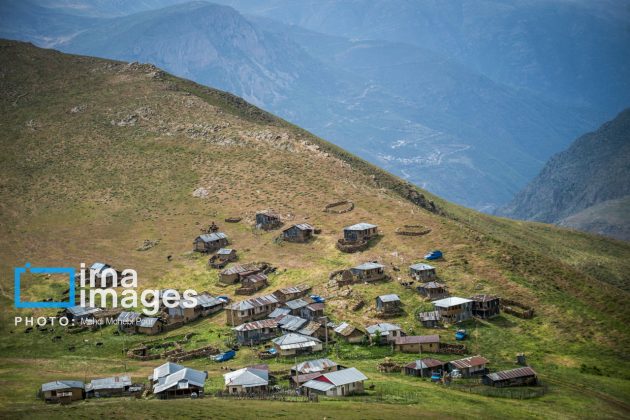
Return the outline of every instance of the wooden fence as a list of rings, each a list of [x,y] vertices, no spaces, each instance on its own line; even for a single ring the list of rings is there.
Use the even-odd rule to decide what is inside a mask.
[[[213,395],[218,398],[240,400],[267,400],[272,401],[295,402],[319,402],[318,395],[308,396],[299,393],[293,389],[281,389],[279,390],[270,390],[266,392],[231,394],[224,390],[218,391]]]

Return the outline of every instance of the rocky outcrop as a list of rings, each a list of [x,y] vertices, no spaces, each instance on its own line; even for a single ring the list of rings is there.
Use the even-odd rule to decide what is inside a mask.
[[[552,223],[559,223],[589,208],[608,201],[630,196],[630,113],[630,109],[626,109],[613,120],[601,126],[597,131],[585,135],[576,140],[567,150],[552,157],[539,174],[525,189],[518,194],[510,204],[499,210],[497,214],[514,218]],[[597,218],[597,211],[580,216],[581,222],[573,225],[590,231],[588,218]],[[596,233],[604,232],[614,236],[615,230],[599,226]],[[630,222],[626,220],[626,228]]]

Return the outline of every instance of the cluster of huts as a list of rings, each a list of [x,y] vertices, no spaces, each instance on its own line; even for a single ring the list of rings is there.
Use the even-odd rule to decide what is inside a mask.
[[[521,386],[532,386],[538,384],[537,373],[531,367],[523,367],[499,372],[489,373],[487,366],[490,361],[479,355],[446,362],[432,358],[422,358],[404,365],[401,370],[405,375],[430,378],[435,381],[448,381],[452,378],[481,378],[482,383],[496,387]],[[343,366],[327,358],[322,358],[300,362],[291,366],[288,372],[289,384],[297,393],[311,397],[323,395],[336,397],[353,395],[363,393],[368,377],[356,368]],[[94,379],[89,383],[75,380],[63,380],[45,383],[40,388],[39,395],[45,402],[66,404],[87,398],[97,398],[130,396],[141,397],[147,387],[145,383],[132,383],[130,377],[126,375],[106,378]],[[205,384],[209,373],[171,362],[167,362],[155,368],[148,378],[148,389],[157,399],[192,398],[202,398],[205,394]],[[230,371],[223,375],[225,389],[219,394],[234,395],[271,394],[275,391],[274,385],[277,379],[270,371],[267,364],[257,364]]]
[[[116,320],[117,327],[120,332],[131,334],[140,334],[153,335],[162,332],[170,331],[201,318],[209,316],[222,310],[229,301],[227,297],[219,297],[213,296],[206,292],[196,295],[197,302],[196,306],[189,308],[185,306],[182,300],[176,306],[171,308],[164,306],[163,302],[162,295],[171,291],[171,289],[160,290],[160,309],[157,315],[148,317],[132,311],[125,311],[121,312]]]
[[[134,311],[111,310],[95,307],[73,306],[63,310],[62,315],[77,324],[98,326],[100,322],[107,318],[111,323],[116,324],[120,333],[153,335],[178,328],[185,324],[213,314],[223,309],[230,300],[225,296],[215,297],[206,292],[201,293],[196,296],[197,302],[196,306],[189,308],[184,306],[184,301],[178,302],[177,306],[169,308],[165,306],[163,296],[168,293],[172,296],[174,289],[159,290],[158,298],[160,303],[159,312],[154,316],[146,316]]]
[[[430,378],[434,381],[442,381],[447,382],[455,378],[480,378],[481,382],[486,385],[496,387],[529,386],[534,386],[539,383],[537,374],[532,368],[528,366],[490,373],[488,367],[489,361],[481,356],[477,355],[446,362],[432,358],[424,358],[416,360],[405,365],[402,369],[403,374],[412,376]]]
[[[88,398],[120,397],[127,396],[139,397],[143,395],[153,394],[157,399],[192,398],[202,398],[205,393],[204,387],[209,373],[171,362],[167,362],[153,369],[152,374],[148,376],[148,386],[144,383],[133,383],[128,375],[94,379],[88,383],[76,380],[61,380],[42,384],[38,396],[48,403],[60,403],[65,404]],[[346,368],[328,359],[318,359],[302,362],[291,367],[289,371],[289,385],[304,395],[348,396],[364,391],[364,381],[369,379],[356,368]],[[274,391],[271,387],[277,379],[270,374],[268,364],[258,364],[231,371],[224,374],[224,393],[231,395],[270,393]]]
[[[45,383],[39,389],[38,396],[46,402],[67,404],[76,401],[88,398],[102,398],[113,397],[134,396],[139,397],[145,389],[145,385],[141,383],[133,383],[129,376],[125,375],[94,379],[87,383],[77,380],[61,380]]]
[[[272,354],[286,357],[312,353],[322,350],[324,343],[331,339],[356,344],[390,345],[396,351],[407,353],[443,353],[439,335],[407,335],[398,324],[380,322],[361,329],[347,322],[336,325],[325,316],[325,300],[311,293],[311,286],[297,285],[276,290],[272,293],[232,303],[225,297],[215,297],[205,292],[197,296],[198,304],[193,308],[185,308],[182,303],[174,308],[161,308],[159,316],[145,317],[135,312],[123,311],[116,316],[119,332],[129,333],[155,334],[225,309],[227,325],[232,328],[237,344],[244,346],[255,346],[270,343]],[[409,281],[402,282],[407,288],[419,281],[416,291],[422,296],[432,301],[433,311],[419,313],[419,320],[425,327],[435,327],[441,323],[454,324],[476,317],[487,319],[500,314],[500,300],[497,296],[478,295],[467,298],[451,296],[446,285],[438,281],[435,267],[425,263],[409,265]],[[478,355],[446,362],[433,358],[421,358],[403,366],[402,372],[407,375],[432,378],[481,377],[484,384],[498,387],[537,384],[536,372],[528,366],[489,374],[487,359]],[[226,268],[229,263],[238,260],[237,251],[229,246],[228,236],[216,228],[195,237],[193,251],[212,254],[207,265],[220,270],[219,281],[226,285],[240,284],[236,294],[252,295],[268,285],[269,265],[264,263],[237,264]],[[290,367],[289,384],[305,395],[345,396],[363,392],[367,377],[355,368],[347,368],[327,359],[314,359]],[[132,383],[128,375],[96,379],[87,384],[80,381],[58,381],[42,384],[40,396],[48,402],[69,402],[85,398],[133,395],[140,395],[146,386]],[[148,379],[153,393],[159,399],[203,396],[208,373],[168,362],[156,368]],[[225,394],[245,394],[269,392],[275,380],[267,365],[259,364],[224,373]],[[343,228],[343,237],[337,241],[337,248],[344,252],[356,252],[366,249],[371,239],[378,235],[378,226],[362,222]],[[368,283],[388,279],[384,266],[377,261],[369,261],[337,273],[337,284]],[[381,318],[395,317],[404,312],[399,295],[391,293],[375,297],[375,312]],[[309,223],[299,223],[282,230],[282,240],[293,242],[309,242],[317,232]],[[264,230],[278,229],[284,224],[277,213],[268,210],[255,213],[255,227]],[[76,306],[65,310],[71,319],[97,318],[102,309]],[[105,287],[110,279],[105,270],[112,267],[103,263],[95,263],[89,270]]]
[[[240,345],[253,346],[271,341],[277,355],[288,356],[322,350],[322,341],[326,340],[332,333],[331,326],[324,314],[325,302],[316,295],[307,296],[311,289],[309,285],[298,285],[277,290],[271,294],[236,302],[226,307],[226,323],[231,326]]]
[[[305,361],[292,366],[289,372],[289,384],[299,392],[307,396],[321,395],[332,396],[348,396],[364,392],[364,382],[369,379],[364,374],[354,367],[346,368],[329,359],[325,358]],[[225,391],[229,394],[253,394],[270,392],[270,385],[275,382],[275,378],[269,373],[268,365],[253,365],[224,374]]]

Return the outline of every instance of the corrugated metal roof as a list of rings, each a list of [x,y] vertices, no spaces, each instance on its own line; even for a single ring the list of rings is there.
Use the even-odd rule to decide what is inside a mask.
[[[145,317],[143,318],[142,318],[138,326],[140,327],[147,328],[151,328],[157,323],[159,319],[155,317]]]
[[[215,253],[218,255],[229,255],[234,251],[233,249],[225,248],[221,248]]]
[[[439,343],[440,339],[439,335],[426,335],[424,336],[412,336],[396,337],[395,342],[396,345],[413,344],[418,344]]]
[[[257,297],[248,299],[243,301],[237,302],[231,305],[230,305],[229,309],[234,310],[243,310],[252,309],[256,307],[272,304],[278,303],[277,298],[272,294],[268,295]]]
[[[217,233],[204,234],[200,235],[199,238],[206,243],[211,242],[217,241],[223,239],[227,239],[227,235],[225,233],[221,232],[215,232]]]
[[[530,367],[522,367],[509,370],[496,372],[488,374],[486,375],[493,381],[497,381],[513,379],[520,378],[524,377],[537,376],[537,373]]]
[[[274,339],[273,338],[272,342],[283,350],[295,349],[297,348],[314,347],[321,342],[319,339],[295,333],[290,333]]]
[[[171,362],[167,362],[154,369],[153,374],[153,380],[155,381],[166,376],[178,371],[184,369],[184,366]]]
[[[325,303],[321,302],[316,302],[318,303],[312,303],[306,306],[306,308],[312,311],[319,311],[324,310],[325,306]]]
[[[311,286],[304,284],[300,284],[300,285],[285,287],[287,288],[282,288],[276,291],[277,292],[284,294],[292,294],[301,293],[307,291],[311,289]]]
[[[436,268],[428,264],[421,263],[417,263],[415,264],[411,265],[408,267],[412,270],[417,271],[433,270]]]
[[[450,362],[455,368],[460,369],[468,368],[473,367],[480,366],[489,363],[487,359],[481,356],[477,355],[478,356],[473,356],[466,358],[455,360]]]
[[[303,374],[319,372],[338,366],[337,363],[327,358],[321,358],[319,359],[309,360],[292,366],[291,369]]]
[[[300,309],[301,308],[309,305],[309,302],[306,301],[302,299],[294,299],[296,300],[287,301],[284,305],[292,310]]]
[[[250,272],[260,271],[260,269],[257,265],[253,264],[238,264],[233,266],[232,266],[221,271],[221,275],[227,275],[240,274]]]
[[[383,302],[393,302],[400,301],[400,299],[398,295],[396,294],[389,294],[385,295],[377,296],[379,297],[377,298]]]
[[[277,318],[277,317],[289,314],[292,311],[288,308],[276,308],[269,314],[268,318]]]
[[[130,324],[135,323],[138,318],[141,317],[139,313],[127,311],[122,311],[117,318],[117,322],[119,323],[126,324]]]
[[[278,322],[274,319],[263,319],[265,320],[254,321],[242,324],[238,326],[233,328],[233,330],[238,331],[248,331],[257,330],[265,328],[278,328]]]
[[[203,387],[207,378],[207,374],[208,373],[189,368],[184,368],[165,377],[163,381],[155,385],[154,390],[155,394],[165,391],[176,386],[179,389],[186,389],[191,385],[199,387]]]
[[[389,323],[379,323],[370,326],[366,328],[367,332],[371,335],[373,335],[378,331],[383,335],[388,335],[390,331],[398,331],[403,329],[398,325]]]
[[[235,371],[224,374],[224,382],[226,386],[241,386],[245,388],[251,387],[264,386],[268,385],[269,374],[267,370],[259,369],[251,367],[247,367]]]
[[[243,279],[243,283],[247,280],[249,282],[256,283],[265,282],[269,279],[266,275],[259,273],[255,274],[253,274],[249,275]]]
[[[199,306],[206,308],[212,307],[214,306],[221,305],[225,302],[222,300],[217,298],[210,295],[206,293],[202,293],[202,294],[196,296],[197,300]]]
[[[111,377],[98,379],[93,379],[90,383],[86,385],[86,391],[106,389],[122,389],[127,386],[131,386],[132,382],[129,376],[115,376]]]
[[[406,365],[407,368],[416,369],[423,369],[430,368],[441,367],[446,363],[439,360],[431,358],[425,358],[423,359],[417,360]]]
[[[334,388],[336,387],[332,384],[321,380],[311,379],[302,385],[302,387],[304,387],[320,391],[325,392]],[[317,378],[321,377],[321,375],[316,377]]]
[[[364,230],[376,228],[378,226],[368,223],[363,222],[343,228],[345,229],[343,230],[358,231],[362,231]]]
[[[320,376],[305,383],[303,387],[319,390],[325,392],[335,387],[362,381],[369,379],[361,372],[355,368],[349,368],[331,372],[325,373]]]
[[[93,272],[99,273],[103,270],[107,268],[111,268],[111,266],[105,263],[95,262],[95,264],[94,262],[90,268],[90,271],[95,271]]]
[[[286,315],[281,317],[275,318],[283,330],[293,331],[297,331],[304,325],[309,321],[300,317],[295,316],[291,315]]]
[[[321,327],[321,323],[320,325],[319,323],[314,321],[310,321],[297,332],[304,335],[306,335],[311,336],[317,332]]]
[[[357,328],[346,322],[344,322],[337,326],[334,330],[335,332],[345,337],[353,333]]]
[[[78,388],[85,389],[85,385],[83,381],[69,380],[63,380],[61,381],[56,381],[44,383],[41,388],[44,392],[48,391],[68,389],[73,388]]]
[[[446,308],[472,302],[472,300],[458,297],[449,297],[440,300],[434,301],[432,302],[434,306],[444,308]]]
[[[314,230],[314,227],[309,224],[305,223],[300,223],[302,224],[297,224],[293,225],[283,231],[287,231],[293,228],[296,228],[303,231]]]
[[[372,262],[368,262],[364,263],[354,267],[355,270],[370,270],[375,269],[384,268],[384,265],[378,263]]]

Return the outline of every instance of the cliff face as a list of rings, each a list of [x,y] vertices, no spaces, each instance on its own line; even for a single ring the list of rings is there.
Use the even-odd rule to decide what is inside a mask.
[[[622,232],[626,231],[629,223],[628,217],[616,217],[608,223],[604,213],[611,212],[616,213],[627,207],[630,191],[630,109],[626,109],[613,120],[603,125],[596,131],[578,138],[567,150],[552,157],[537,177],[506,206],[498,214],[514,218],[554,223],[617,237],[623,237]]]

